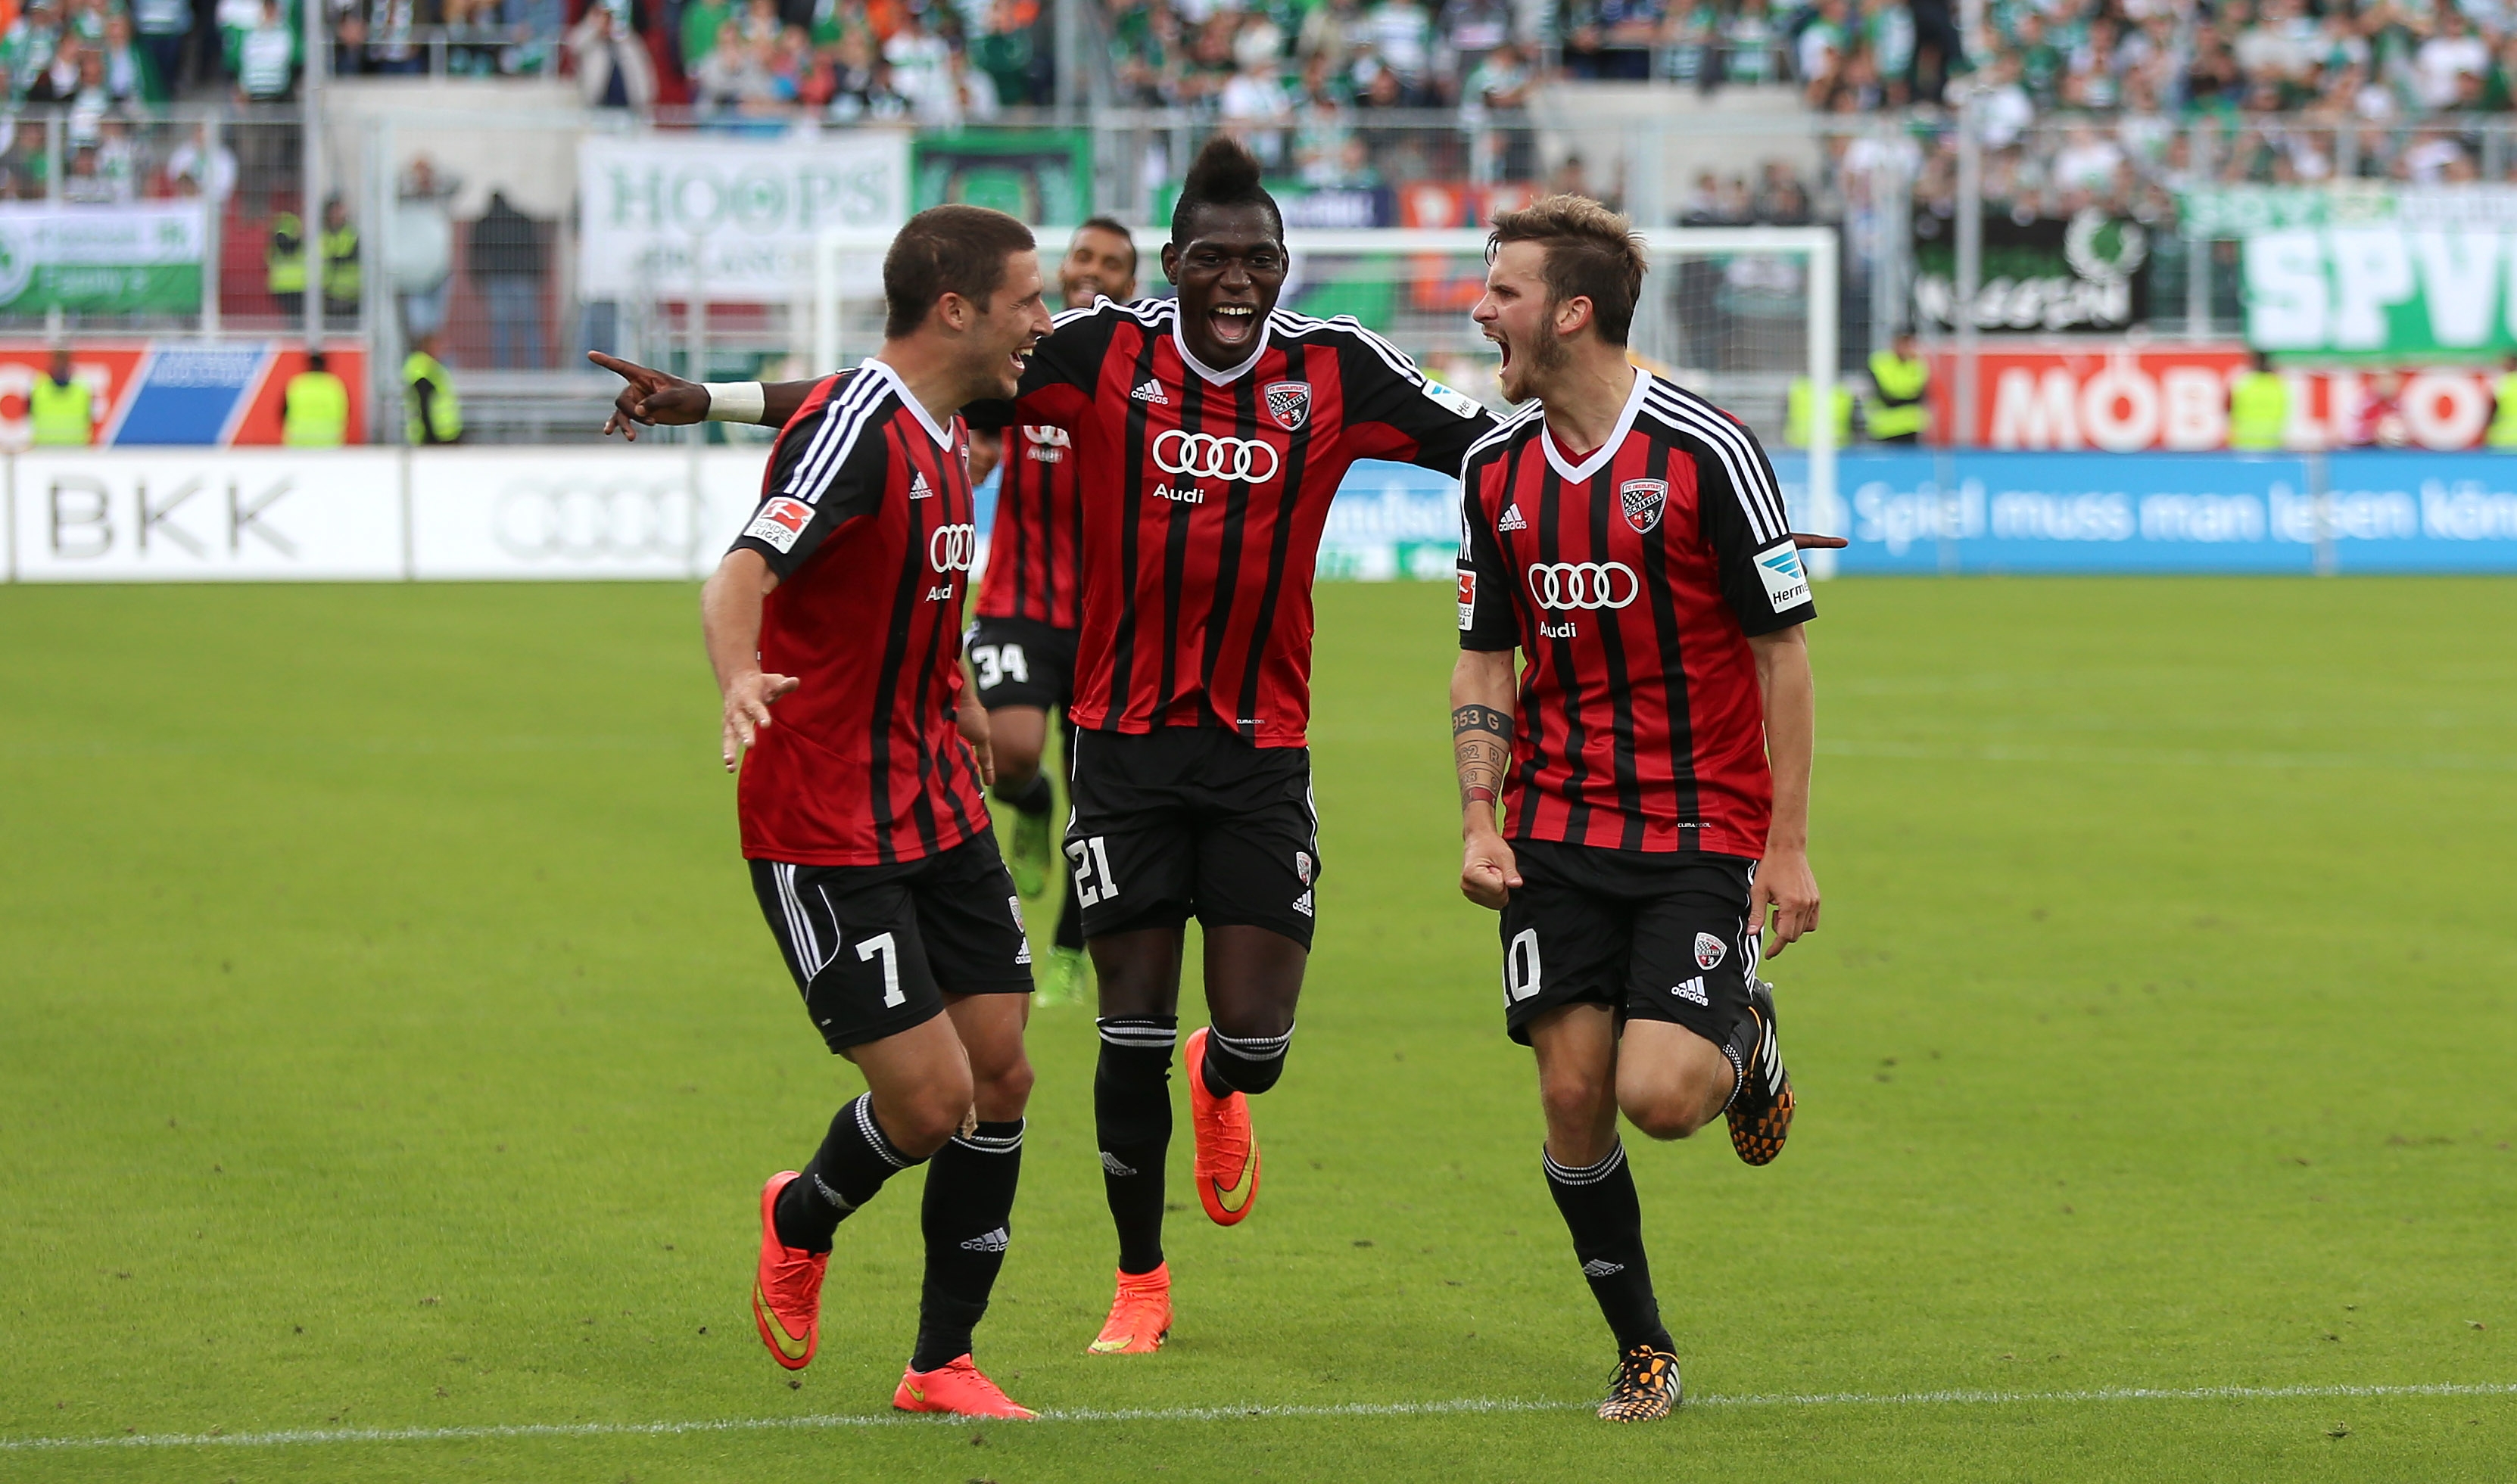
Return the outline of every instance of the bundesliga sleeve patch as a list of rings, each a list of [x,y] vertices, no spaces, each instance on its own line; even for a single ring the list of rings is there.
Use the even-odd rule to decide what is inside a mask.
[[[1429,400],[1463,418],[1475,418],[1485,411],[1484,407],[1472,399],[1434,380],[1429,379],[1424,382],[1424,394]]]
[[[1773,612],[1779,615],[1808,602],[1812,595],[1796,545],[1788,539],[1757,555],[1754,560]]]
[[[783,554],[789,554],[813,516],[812,506],[791,497],[780,496],[770,500],[761,507],[744,532],[745,537],[762,541]]]
[[[1458,624],[1461,631],[1465,632],[1473,629],[1475,612],[1475,596],[1476,574],[1472,571],[1460,571],[1458,574]]]

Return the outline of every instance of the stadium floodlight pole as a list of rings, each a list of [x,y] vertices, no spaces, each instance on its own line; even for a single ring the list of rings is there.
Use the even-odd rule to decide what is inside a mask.
[[[1958,116],[1956,281],[1952,297],[1957,342],[1956,394],[1953,404],[1955,426],[1947,442],[1952,447],[1971,444],[1978,427],[1978,300],[1981,289],[1982,231],[1982,160],[1978,92],[1971,84],[1961,91]]]
[[[322,151],[320,140],[322,84],[329,58],[321,23],[326,7],[318,0],[300,0],[303,37],[301,151],[304,193],[299,235],[301,260],[305,267],[303,292],[306,348],[311,352],[321,344],[322,327],[322,274],[323,191]]]

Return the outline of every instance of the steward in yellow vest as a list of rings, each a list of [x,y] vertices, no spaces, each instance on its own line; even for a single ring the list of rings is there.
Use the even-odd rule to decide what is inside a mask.
[[[327,318],[355,317],[361,308],[363,278],[360,236],[340,199],[336,196],[326,204],[324,226],[319,242],[321,255],[320,287]]]
[[[272,218],[266,247],[267,289],[284,314],[302,314],[304,293],[308,281],[305,235],[301,219],[292,212],[280,211]]]
[[[1868,436],[1877,443],[1917,445],[1932,422],[1928,403],[1930,364],[1918,354],[1914,336],[1909,332],[1898,334],[1890,351],[1874,353],[1867,361],[1874,394],[1864,402],[1864,419]]]
[[[2288,417],[2288,388],[2284,379],[2270,369],[2270,355],[2260,351],[2253,353],[2251,369],[2236,378],[2231,387],[2228,445],[2233,450],[2277,450],[2284,445]]]
[[[68,352],[56,351],[49,375],[35,380],[28,394],[31,445],[38,447],[88,446],[92,441],[95,426],[93,395],[87,383],[73,377]]]
[[[2494,383],[2495,415],[2485,437],[2485,446],[2501,449],[2517,449],[2517,357],[2511,357],[2502,375]]]
[[[461,438],[460,406],[447,371],[435,357],[439,337],[432,335],[422,337],[404,364],[403,373],[406,410],[405,439],[410,445],[453,444]]]
[[[1788,446],[1807,447],[1812,444],[1814,385],[1807,376],[1793,378],[1788,387],[1785,441]],[[1851,390],[1840,381],[1831,388],[1833,422],[1833,446],[1841,451],[1852,440],[1855,399]]]
[[[338,447],[346,444],[349,415],[349,395],[343,381],[327,369],[324,355],[320,349],[308,352],[306,369],[291,377],[285,386],[282,440],[284,445],[304,447]]]

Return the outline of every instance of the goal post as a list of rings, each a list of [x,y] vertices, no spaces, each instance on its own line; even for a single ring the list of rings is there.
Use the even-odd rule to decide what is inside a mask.
[[[1836,426],[1828,414],[1839,378],[1839,238],[1826,227],[1687,227],[1642,231],[1649,266],[1630,339],[1635,357],[1740,417],[1775,454],[1786,484],[1801,483],[1794,513],[1804,528],[1836,509]],[[1494,353],[1469,316],[1482,289],[1487,235],[1481,230],[1295,230],[1286,234],[1292,262],[1279,306],[1322,318],[1347,314],[1399,347],[1434,377],[1501,410]],[[834,230],[822,234],[815,257],[810,333],[811,364],[830,369],[875,349],[880,333],[879,263],[892,235],[883,231]],[[1786,447],[1787,406],[1793,382],[1805,380],[1811,410],[1806,448]],[[1161,289],[1156,248],[1162,230],[1138,228],[1141,291]],[[1053,273],[1063,230],[1044,229],[1044,266]],[[1813,567],[1824,575],[1826,553],[1812,553]],[[1794,466],[1806,467],[1805,482],[1789,479]]]

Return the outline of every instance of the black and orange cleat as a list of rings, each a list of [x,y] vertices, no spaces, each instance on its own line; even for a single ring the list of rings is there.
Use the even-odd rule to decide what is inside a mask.
[[[1779,1048],[1772,986],[1753,978],[1747,1003],[1756,1038],[1745,1053],[1745,1065],[1739,1069],[1739,1083],[1724,1113],[1735,1152],[1744,1163],[1756,1167],[1770,1163],[1779,1155],[1787,1138],[1796,1101]]]
[[[1638,1344],[1623,1353],[1605,1400],[1600,1404],[1597,1415],[1603,1420],[1624,1422],[1664,1420],[1683,1399],[1684,1389],[1677,1356],[1647,1344]]]
[[[762,1238],[752,1304],[760,1336],[776,1362],[788,1370],[801,1370],[811,1362],[818,1343],[819,1300],[829,1254],[786,1247],[778,1238],[774,1214],[779,1194],[800,1175],[793,1171],[781,1171],[768,1179],[761,1196]]]

